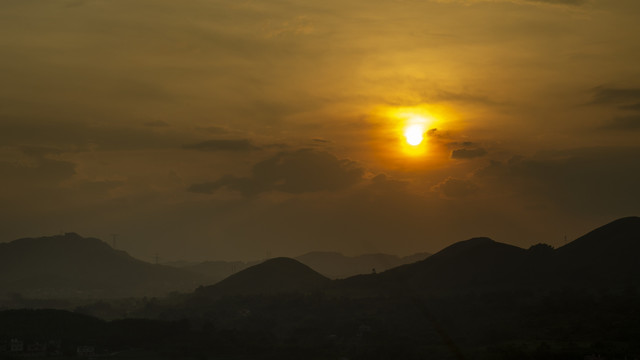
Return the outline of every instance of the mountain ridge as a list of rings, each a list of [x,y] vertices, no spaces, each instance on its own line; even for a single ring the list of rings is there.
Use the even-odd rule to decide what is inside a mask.
[[[13,292],[35,297],[71,297],[75,296],[100,297],[162,295],[170,291],[181,290],[192,290],[198,285],[199,277],[184,271],[161,265],[152,264],[133,258],[124,251],[115,249],[97,238],[85,238],[75,233],[64,234],[37,238],[23,238],[0,244],[0,287],[7,293]]]
[[[420,294],[465,293],[496,291],[528,291],[534,289],[556,289],[569,286],[617,289],[640,286],[640,268],[635,260],[640,249],[640,217],[627,217],[612,221],[591,231],[558,249],[541,243],[526,249],[482,237],[473,238],[455,243],[422,260],[375,273],[371,272],[332,281],[318,271],[298,260],[287,258],[275,258],[242,270],[215,284],[201,287],[200,293],[218,296],[231,295],[270,294],[281,292],[306,292],[322,290],[330,293],[360,296],[374,296],[392,293],[400,285]],[[74,232],[61,235],[38,238],[24,238],[0,244],[0,287],[7,292],[39,293],[43,295],[77,291],[87,294],[103,295],[142,294],[141,287],[154,294],[173,290],[189,291],[206,282],[195,274],[167,266],[150,264],[129,256],[126,252],[114,249],[99,239],[82,237]],[[304,255],[348,258],[336,252],[312,252]],[[387,254],[371,254],[363,257],[388,258]]]

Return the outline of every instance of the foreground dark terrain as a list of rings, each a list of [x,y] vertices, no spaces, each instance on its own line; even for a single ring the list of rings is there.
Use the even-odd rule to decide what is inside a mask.
[[[560,359],[640,359],[640,268],[636,261],[640,248],[640,218],[630,217],[614,221],[558,249],[540,243],[527,250],[481,238],[459,242],[424,260],[378,273],[333,281],[294,259],[275,258],[237,273],[211,286],[201,286],[194,292],[134,301],[102,301],[76,307],[73,311],[12,309],[0,312],[0,352],[5,359],[32,356],[70,357],[89,356],[167,359]],[[128,317],[109,321],[99,319],[95,315],[107,318]],[[10,351],[22,343],[23,350]]]

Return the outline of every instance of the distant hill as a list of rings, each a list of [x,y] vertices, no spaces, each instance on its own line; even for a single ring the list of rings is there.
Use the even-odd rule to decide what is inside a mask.
[[[198,289],[196,295],[211,297],[243,295],[268,295],[282,293],[302,293],[320,290],[330,282],[330,280],[296,260],[288,258],[274,258],[257,265],[248,268],[230,276],[216,284]]]
[[[236,273],[249,267],[260,263],[261,261],[246,262],[238,261],[206,261],[197,263],[183,262],[168,263],[165,265],[176,267],[200,276],[203,280],[203,285],[209,285],[214,284]]]
[[[315,251],[293,258],[310,267],[321,274],[331,279],[344,278],[360,274],[368,274],[374,271],[381,272],[405,264],[416,262],[426,258],[431,254],[425,253],[418,253],[404,257],[386,254],[367,254],[350,257],[337,252],[325,252]],[[183,261],[170,262],[165,265],[183,269],[202,276],[205,285],[214,284],[233,274],[262,262],[261,260],[248,262],[236,261],[207,261],[198,263]]]
[[[307,265],[325,276],[333,279],[340,278],[345,278],[360,274],[368,274],[374,271],[381,272],[398,266],[423,260],[431,254],[425,253],[414,254],[406,257],[400,257],[393,255],[379,253],[377,254],[367,254],[351,257],[335,252],[311,252],[297,257],[295,259]]]
[[[199,294],[214,296],[292,292],[314,292],[321,289],[339,296],[385,296],[402,291],[421,295],[485,293],[507,291],[542,291],[568,288],[621,290],[640,287],[640,266],[636,260],[640,251],[640,217],[630,217],[617,220],[596,229],[568,244],[557,249],[541,244],[525,249],[484,238],[476,238],[456,243],[431,256],[415,255],[427,258],[413,263],[416,258],[402,258],[381,254],[347,257],[338,253],[316,252],[306,254],[295,259],[275,258],[256,265],[240,262],[207,262],[199,264],[187,264],[182,268],[151,264],[133,258],[125,252],[116,250],[98,239],[82,237],[73,233],[49,237],[21,239],[0,244],[0,293],[18,293],[39,298],[82,297],[112,297],[161,295],[173,290],[188,291],[200,285],[214,284],[200,288]],[[338,277],[349,272],[362,274],[331,281],[327,277]],[[406,263],[383,271],[397,261]],[[222,274],[218,279],[211,275]]]
[[[522,280],[521,276],[527,265],[527,250],[514,246],[496,242],[488,238],[474,238],[469,240],[458,242],[421,261],[397,267],[378,274],[356,276],[335,282],[334,288],[341,292],[357,296],[373,296],[399,292],[407,292],[411,294],[439,294],[455,292],[465,292],[495,290],[505,286],[512,286]]]
[[[161,295],[174,290],[188,291],[198,286],[201,281],[201,277],[185,271],[166,266],[147,263],[129,256],[126,252],[114,249],[99,239],[82,237],[74,232],[61,235],[47,237],[19,239],[8,243],[0,243],[0,293],[18,293],[32,297],[54,298],[69,297],[94,297],[107,298],[127,296],[142,296]]]

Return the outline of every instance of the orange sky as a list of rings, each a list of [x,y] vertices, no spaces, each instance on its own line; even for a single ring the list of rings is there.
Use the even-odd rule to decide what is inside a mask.
[[[143,259],[158,253],[165,259],[254,259],[268,251],[274,256],[294,256],[312,250],[333,250],[351,254],[383,252],[398,254],[438,250],[453,242],[480,235],[524,247],[543,241],[556,246],[612,219],[640,214],[640,82],[639,3],[634,0],[471,0],[305,1],[33,0],[9,0],[0,2],[0,205],[0,241],[70,231],[105,239],[120,233],[122,248]],[[424,141],[417,148],[405,144],[404,128],[420,117],[425,120]]]

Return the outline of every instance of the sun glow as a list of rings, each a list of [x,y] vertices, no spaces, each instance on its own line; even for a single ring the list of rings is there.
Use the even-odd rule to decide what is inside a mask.
[[[448,108],[431,104],[423,104],[414,106],[384,106],[375,110],[376,118],[378,126],[375,133],[376,139],[373,143],[375,147],[376,154],[385,162],[385,166],[406,169],[412,169],[429,164],[429,166],[435,166],[449,157],[449,149],[442,145],[441,134],[448,134],[452,131],[455,114]]]
[[[408,144],[413,146],[417,146],[421,144],[424,138],[424,134],[425,130],[424,126],[421,124],[415,124],[405,127],[404,135]]]
[[[427,150],[427,142],[426,133],[434,123],[434,119],[430,116],[416,111],[403,111],[396,114],[396,117],[399,121],[398,125],[401,132],[404,152],[410,155],[417,155],[424,154]]]

